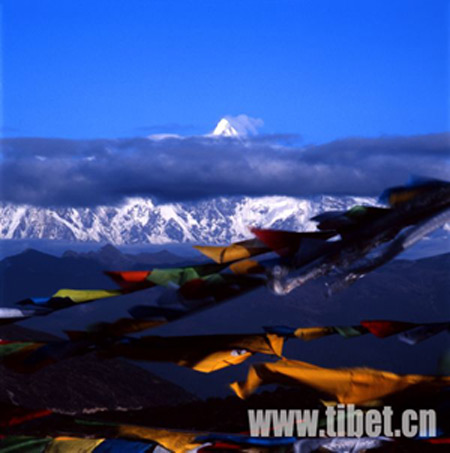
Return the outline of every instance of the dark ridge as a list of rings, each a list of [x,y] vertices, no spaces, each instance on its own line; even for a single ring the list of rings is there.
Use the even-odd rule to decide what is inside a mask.
[[[31,374],[20,374],[0,366],[0,403],[11,403],[22,407],[51,409],[67,413],[82,413],[83,411],[136,409],[144,407],[149,408],[163,405],[175,406],[195,401],[196,397],[180,387],[130,363],[116,359],[99,361],[94,354],[68,359],[49,366]],[[43,340],[56,338],[43,333],[18,326],[0,327],[0,338],[7,339]]]

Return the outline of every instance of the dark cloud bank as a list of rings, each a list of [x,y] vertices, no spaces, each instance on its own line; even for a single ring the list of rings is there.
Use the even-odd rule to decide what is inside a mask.
[[[409,137],[349,138],[322,145],[302,147],[281,146],[276,143],[289,141],[290,137],[276,136],[242,140],[201,137],[175,138],[152,140],[144,138],[109,140],[73,140],[30,138],[12,138],[2,140],[1,166],[2,178],[2,199],[6,202],[31,204],[41,206],[90,206],[102,204],[116,204],[131,196],[148,196],[163,201],[179,201],[227,195],[263,195],[280,194],[300,197],[318,194],[378,195],[385,187],[404,183],[413,174],[450,180],[450,134],[443,133]]]

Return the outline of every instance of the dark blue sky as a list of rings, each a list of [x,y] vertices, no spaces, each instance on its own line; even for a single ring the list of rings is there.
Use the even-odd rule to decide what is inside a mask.
[[[340,1],[262,0],[194,1],[180,0],[3,0],[4,132],[10,136],[58,137],[70,138],[128,137],[158,132],[173,132],[188,135],[209,132],[221,116],[243,114],[265,120],[261,133],[301,133],[307,143],[318,143],[349,136],[410,135],[448,130],[448,25],[449,19],[448,2],[439,0]]]

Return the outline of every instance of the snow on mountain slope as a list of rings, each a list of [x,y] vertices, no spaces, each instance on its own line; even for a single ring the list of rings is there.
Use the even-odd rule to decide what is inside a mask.
[[[151,199],[137,198],[130,198],[122,206],[102,206],[94,208],[63,208],[47,209],[24,205],[0,204],[0,239],[52,239],[56,240],[108,242],[116,245],[141,243],[146,244],[160,244],[178,242],[189,242],[219,244],[251,237],[247,227],[251,226],[302,231],[315,228],[315,224],[308,220],[315,215],[326,210],[346,209],[356,204],[365,204],[372,205],[376,203],[374,198],[321,196],[308,199],[300,199],[282,196],[268,197],[221,197],[206,201],[164,204],[155,204]]]
[[[218,123],[212,133],[212,136],[233,137],[237,137],[240,135],[238,132],[231,124],[226,118],[222,118]]]

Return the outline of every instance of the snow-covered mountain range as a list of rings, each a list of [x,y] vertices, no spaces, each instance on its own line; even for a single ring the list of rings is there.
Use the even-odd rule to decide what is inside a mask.
[[[115,245],[136,244],[158,244],[188,242],[219,244],[251,237],[248,227],[253,226],[301,231],[315,228],[315,224],[308,219],[326,210],[346,209],[356,204],[365,204],[372,205],[376,203],[375,198],[321,196],[303,199],[281,196],[269,197],[222,197],[204,201],[163,204],[158,204],[147,198],[131,198],[119,206],[101,206],[93,208],[41,208],[25,205],[0,204],[0,239],[47,239],[69,241],[89,241],[108,242]]]

